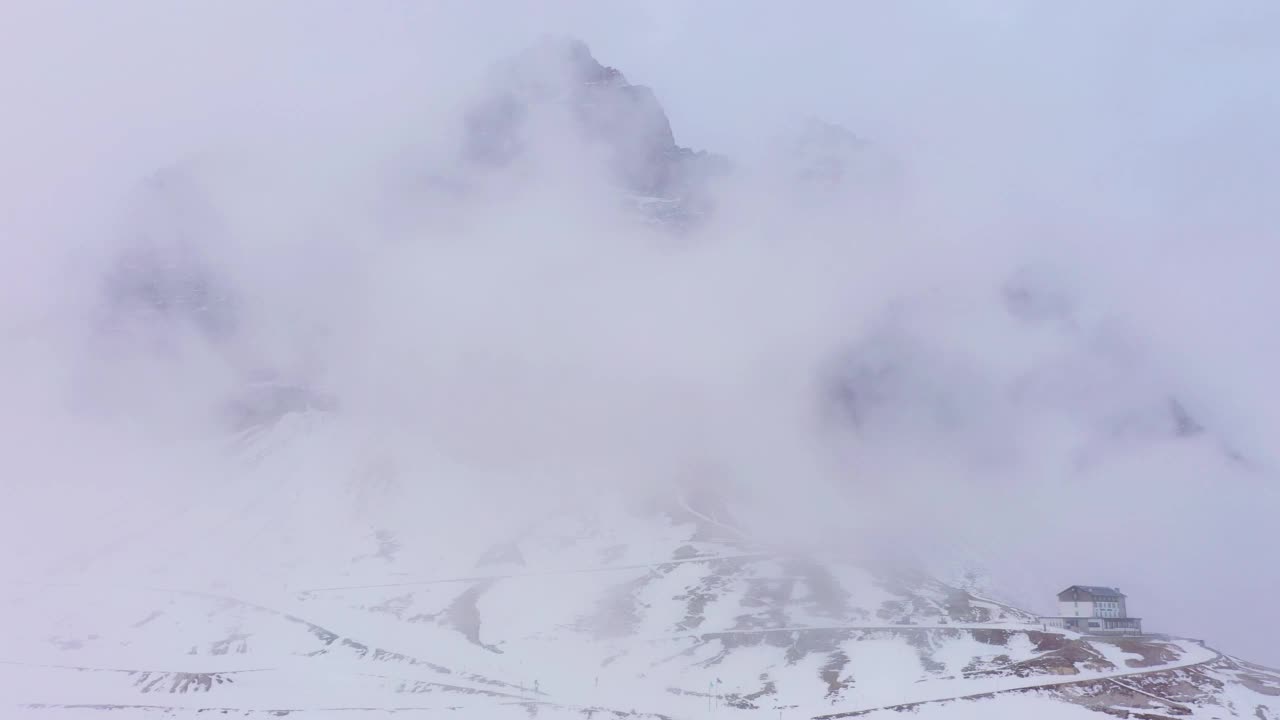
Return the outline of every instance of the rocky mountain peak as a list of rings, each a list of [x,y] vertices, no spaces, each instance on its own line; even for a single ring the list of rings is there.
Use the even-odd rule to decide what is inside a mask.
[[[721,157],[679,146],[664,108],[650,88],[630,83],[619,70],[599,63],[585,44],[573,38],[549,37],[496,66],[488,93],[468,111],[465,121],[466,159],[482,167],[504,167],[526,152],[531,144],[530,119],[547,110],[566,112],[579,139],[604,149],[609,171],[624,190],[636,195],[671,199],[690,197],[707,177],[725,166]]]

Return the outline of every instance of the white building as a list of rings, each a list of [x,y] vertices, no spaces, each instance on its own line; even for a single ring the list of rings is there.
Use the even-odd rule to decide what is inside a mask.
[[[1059,616],[1041,618],[1042,623],[1048,626],[1070,629],[1089,634],[1142,634],[1141,619],[1127,616],[1126,597],[1119,589],[1110,587],[1073,585],[1058,594]]]

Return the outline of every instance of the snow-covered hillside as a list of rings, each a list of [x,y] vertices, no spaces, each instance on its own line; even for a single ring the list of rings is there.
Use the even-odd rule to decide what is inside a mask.
[[[790,554],[756,543],[735,525],[732,514],[710,494],[692,489],[644,498],[605,494],[553,502],[546,513],[473,548],[417,524],[440,521],[440,513],[405,513],[395,483],[358,481],[362,503],[312,504],[308,492],[343,497],[342,487],[311,487],[307,475],[282,468],[333,443],[335,418],[309,409],[246,433],[233,449],[242,480],[221,487],[217,497],[172,514],[174,522],[201,527],[197,545],[179,548],[166,545],[172,526],[118,527],[75,562],[4,585],[0,683],[6,717],[195,717],[206,711],[255,717],[377,716],[395,709],[414,717],[844,717],[906,705],[931,715],[1026,707],[1074,717],[1062,704],[1119,715],[1268,718],[1280,690],[1280,675],[1185,639],[1154,637],[1103,640],[1044,628],[1026,612],[844,548],[824,554]]]

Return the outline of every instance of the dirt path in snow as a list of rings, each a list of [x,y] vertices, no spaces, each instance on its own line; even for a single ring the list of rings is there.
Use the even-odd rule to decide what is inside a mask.
[[[1041,679],[1015,679],[1024,681],[982,692],[945,697],[922,699],[904,703],[871,707],[813,716],[812,720],[828,720],[860,716],[882,710],[905,711],[922,705],[953,701],[988,698],[998,694],[1105,681],[1115,682],[1122,687],[1128,687],[1118,681],[1124,678],[1156,674],[1209,664],[1223,658],[1221,653],[1206,646],[1206,650],[1213,653],[1212,657],[1170,664],[1158,667],[1112,673],[1102,673],[1086,677],[1079,676],[1046,682]],[[1181,707],[1179,703],[1136,689],[1128,688],[1174,707]]]

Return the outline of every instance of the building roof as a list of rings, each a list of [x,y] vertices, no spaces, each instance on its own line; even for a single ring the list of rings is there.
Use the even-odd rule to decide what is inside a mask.
[[[1078,590],[1084,593],[1094,596],[1110,596],[1127,597],[1116,588],[1101,586],[1073,585],[1060,592],[1059,596],[1067,593],[1072,590]]]

